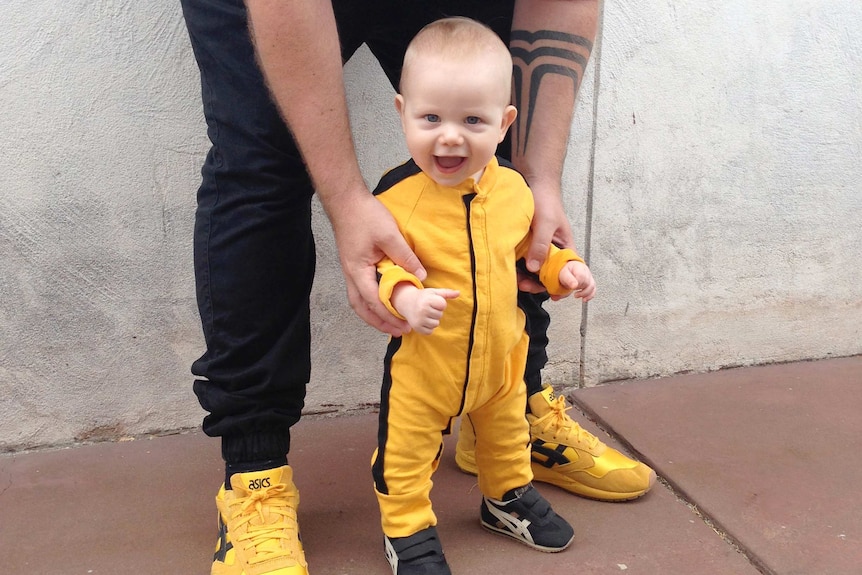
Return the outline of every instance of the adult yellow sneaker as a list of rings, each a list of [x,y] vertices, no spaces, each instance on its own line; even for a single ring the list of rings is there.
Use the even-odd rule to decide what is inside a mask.
[[[654,485],[656,478],[655,472],[645,464],[631,459],[600,441],[597,437],[585,430],[566,413],[569,409],[563,396],[556,396],[551,385],[545,385],[542,391],[529,397],[528,401],[530,410],[526,417],[530,425],[533,480],[555,485],[577,495],[593,499],[608,501],[623,501],[637,498],[646,493]],[[466,473],[477,474],[478,470],[475,460],[475,434],[468,418],[462,416],[455,460],[460,469]]]
[[[215,501],[219,512],[219,538],[216,545],[211,575],[308,575],[307,566],[299,533],[296,512],[299,502],[299,493],[292,480],[292,470],[288,465],[263,471],[235,474],[231,476],[231,491],[221,486]]]

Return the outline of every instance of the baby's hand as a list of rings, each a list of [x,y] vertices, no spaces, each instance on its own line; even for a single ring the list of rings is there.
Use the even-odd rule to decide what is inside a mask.
[[[408,322],[413,329],[419,333],[427,335],[432,333],[435,328],[439,326],[440,320],[447,305],[447,300],[457,298],[459,294],[458,290],[431,288],[420,289],[410,284],[404,284],[396,287],[392,294],[392,305]]]
[[[580,298],[586,302],[593,298],[596,288],[595,281],[589,268],[584,263],[576,261],[570,261],[562,268],[559,278],[560,285],[566,288],[574,291],[574,297]]]

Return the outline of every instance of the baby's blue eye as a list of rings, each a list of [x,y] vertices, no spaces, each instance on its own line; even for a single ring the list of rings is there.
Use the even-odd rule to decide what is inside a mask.
[[[480,118],[476,116],[470,116],[465,119],[467,124],[475,125],[481,122]]]
[[[427,114],[425,117],[426,121],[434,123],[439,122],[439,116],[435,114]]]

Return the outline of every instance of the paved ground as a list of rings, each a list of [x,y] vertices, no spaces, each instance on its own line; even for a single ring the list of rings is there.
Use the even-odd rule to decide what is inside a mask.
[[[479,495],[473,478],[459,472],[453,463],[454,437],[449,439],[433,492],[442,542],[456,574],[569,575],[573,574],[720,575],[857,575],[862,573],[862,456],[862,357],[730,370],[605,386],[575,392],[573,416],[609,443],[649,462],[663,481],[639,501],[613,504],[585,500],[548,485],[538,485],[557,510],[576,527],[576,544],[560,554],[541,554],[478,528]],[[215,538],[214,495],[223,473],[217,443],[197,432],[155,438],[0,456],[0,573],[55,574],[207,574]],[[376,419],[374,414],[336,418],[305,419],[295,430],[291,460],[302,497],[300,520],[312,575],[388,575],[368,465],[375,437]]]

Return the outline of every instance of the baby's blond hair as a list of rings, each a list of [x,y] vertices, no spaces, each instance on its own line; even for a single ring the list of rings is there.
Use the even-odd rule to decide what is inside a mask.
[[[430,23],[420,30],[408,46],[404,59],[401,78],[401,85],[405,85],[405,80],[412,71],[415,61],[422,56],[431,56],[447,59],[469,60],[481,58],[485,66],[499,65],[506,78],[511,78],[512,68],[512,60],[508,48],[498,35],[486,25],[465,17],[449,17]]]

